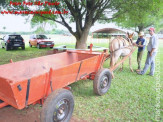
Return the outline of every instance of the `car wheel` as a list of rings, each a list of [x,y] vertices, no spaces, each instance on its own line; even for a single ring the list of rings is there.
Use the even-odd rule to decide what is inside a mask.
[[[41,122],[69,122],[69,121],[71,118],[73,112],[74,106],[74,99],[72,94],[69,90],[63,89],[58,89],[60,90],[56,90],[49,95],[45,101],[45,102],[42,108],[41,115],[40,120],[41,118]]]
[[[31,43],[29,43],[29,47],[32,47]]]
[[[49,47],[52,49],[54,47]]]
[[[100,96],[105,94],[109,89],[111,84],[111,80],[112,78],[111,73],[109,69],[100,69],[95,76],[95,78],[93,84],[94,91],[97,95],[101,95]]]
[[[25,46],[22,46],[22,50],[25,50]]]
[[[41,49],[40,44],[37,44],[37,48],[40,49]]]

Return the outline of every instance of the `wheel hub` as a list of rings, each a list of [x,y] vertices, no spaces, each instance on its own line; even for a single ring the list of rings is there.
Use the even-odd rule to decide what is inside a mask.
[[[107,85],[107,81],[106,79],[103,83],[103,87],[106,87]]]
[[[106,75],[102,77],[100,87],[101,85],[101,89],[105,91],[105,90],[107,87],[109,83],[108,77]]]
[[[67,116],[69,111],[69,104],[68,100],[62,100],[58,102],[57,107],[58,109],[57,110],[54,114],[54,120],[56,121],[60,121],[64,120]]]
[[[108,79],[107,76],[104,76],[101,81],[101,87],[102,89],[106,87],[107,87],[108,83]]]

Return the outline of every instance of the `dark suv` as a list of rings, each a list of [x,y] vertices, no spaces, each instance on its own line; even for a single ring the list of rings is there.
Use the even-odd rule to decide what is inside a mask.
[[[6,51],[9,51],[7,50],[20,47],[24,50],[25,49],[25,45],[24,40],[21,35],[7,35],[2,38],[0,39],[2,40],[1,43],[1,47],[6,49]]]

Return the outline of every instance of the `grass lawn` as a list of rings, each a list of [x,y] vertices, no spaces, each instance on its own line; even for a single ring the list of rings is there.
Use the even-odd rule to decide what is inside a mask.
[[[91,80],[81,81],[75,83],[71,85],[75,100],[75,108],[73,113],[73,117],[77,118],[80,120],[85,120],[89,122],[94,122],[123,121],[155,121],[156,111],[156,97],[159,95],[156,92],[156,82],[158,82],[157,78],[157,74],[153,77],[146,75],[141,76],[136,74],[136,72],[132,73],[129,69],[129,63],[128,59],[124,64],[124,69],[121,73],[118,69],[114,73],[115,77],[112,81],[111,87],[107,94],[103,96],[98,96],[93,93],[93,83]],[[24,60],[41,56],[46,55],[49,48],[41,49],[34,48],[30,48],[26,45],[26,50],[21,50],[21,49],[9,51],[5,51],[5,49],[0,49],[0,65],[8,63],[11,58],[13,61],[17,61]],[[162,53],[163,47],[163,40],[160,40],[159,48],[160,52],[158,53],[156,61],[158,65],[160,63],[156,68],[156,72],[160,71],[160,81],[161,87],[163,84],[161,81],[163,81],[163,61],[163,51]],[[132,66],[134,70],[137,68],[136,55],[136,50],[132,57]],[[161,119],[163,122],[163,102],[162,95],[163,97],[162,87],[161,90],[161,95],[160,93],[161,101],[160,105],[161,113]],[[146,51],[143,56],[142,66],[143,68],[146,56]],[[104,65],[106,69],[109,65],[109,61],[106,61]],[[108,47],[108,44],[95,44],[101,46]]]

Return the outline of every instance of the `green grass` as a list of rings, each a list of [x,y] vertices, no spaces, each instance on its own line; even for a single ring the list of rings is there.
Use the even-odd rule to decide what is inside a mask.
[[[21,48],[17,50],[4,51],[6,50],[4,49],[0,49],[0,64],[4,64],[9,63],[9,62],[11,58],[14,62],[17,61],[24,60],[37,57],[42,56],[47,54],[47,50],[49,49],[44,48],[46,49],[40,49],[38,52],[38,49],[34,47],[32,48],[26,47],[26,48],[25,50],[21,50]]]
[[[124,69],[121,73],[118,69],[114,73],[115,77],[112,81],[111,87],[107,94],[103,96],[98,96],[93,93],[93,82],[90,80],[83,80],[75,83],[71,85],[75,100],[75,108],[73,113],[73,117],[90,122],[96,122],[102,121],[100,122],[117,121],[141,121],[139,122],[146,121],[155,121],[155,117],[156,109],[155,107],[156,103],[156,75],[153,77],[146,75],[141,76],[131,72],[130,73],[128,59],[124,64]],[[25,60],[31,58],[42,56],[47,54],[48,48],[38,50],[37,48],[32,48],[26,47],[25,51],[20,50],[5,51],[4,49],[0,49],[0,64],[8,63],[11,58],[14,61]],[[160,69],[156,68],[156,71],[160,70],[161,74],[160,75],[160,79],[161,87],[163,84],[161,81],[163,81],[163,75],[162,77],[163,69],[163,55],[163,44],[160,40],[160,51],[161,51],[159,55],[156,56],[160,58]],[[136,50],[132,57],[132,65],[133,69],[137,69],[136,54]],[[161,110],[163,110],[162,87],[161,89]],[[142,66],[144,66],[146,55],[146,51],[143,56]],[[109,65],[109,63],[107,60],[104,65],[106,69]],[[101,46],[108,47],[108,44],[97,44]],[[162,111],[161,113],[162,120],[163,122],[163,117]],[[69,47],[74,47],[69,44],[68,43]]]

